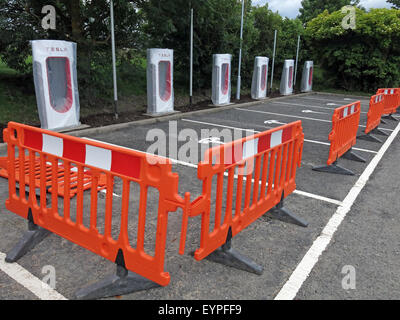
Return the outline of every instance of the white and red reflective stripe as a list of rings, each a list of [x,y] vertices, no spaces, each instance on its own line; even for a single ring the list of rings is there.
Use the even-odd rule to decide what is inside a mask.
[[[259,138],[248,141],[246,141],[243,145],[242,160],[255,156],[258,152]]]
[[[111,150],[104,149],[89,145],[86,145],[85,160],[85,164],[98,168],[110,171],[112,166],[112,154]]]
[[[382,102],[383,98],[383,94],[378,94],[374,96],[373,96],[375,104],[376,103]]]
[[[89,166],[138,179],[140,176],[141,158],[136,156],[117,151],[99,147],[88,144],[84,140],[78,141],[66,138],[61,138],[32,130],[24,129],[24,146],[31,149],[58,157],[59,158],[64,158],[70,161],[83,164]]]
[[[387,88],[389,89],[381,89],[377,92],[383,93],[381,94],[389,95],[389,94],[391,95],[396,94],[397,89],[391,88]]]
[[[276,131],[262,136],[255,139],[252,139],[244,142],[241,150],[237,150],[234,156],[235,162],[240,162],[240,161],[248,159],[273,148],[283,144],[289,141],[293,138],[293,128],[290,126],[280,130]]]
[[[42,146],[42,151],[49,154],[59,157],[63,157],[63,139],[45,134],[43,134],[42,137],[43,141]]]
[[[357,104],[353,104],[355,105],[351,105],[344,108],[342,112],[343,112],[342,114],[342,118],[344,118],[353,114],[357,111],[357,107],[356,109]]]

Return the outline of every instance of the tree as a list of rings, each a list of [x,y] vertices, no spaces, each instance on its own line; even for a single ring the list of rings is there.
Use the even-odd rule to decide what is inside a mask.
[[[241,12],[241,3],[236,0],[198,0],[194,1],[180,0],[149,0],[142,3],[139,7],[143,12],[146,23],[143,29],[148,38],[147,47],[160,47],[174,49],[175,61],[175,80],[182,85],[188,85],[189,56],[190,8],[194,9],[194,71],[195,87],[200,88],[209,88],[212,69],[212,55],[218,53],[228,53],[233,54],[233,64],[235,65],[239,48],[239,44]],[[246,72],[249,58],[247,53],[257,33],[250,14],[252,8],[250,0],[246,0],[244,31],[245,36],[243,44],[243,77],[248,76]]]
[[[28,41],[38,39],[48,39],[72,41],[78,43],[78,68],[80,92],[81,98],[92,97],[97,94],[102,94],[107,89],[112,87],[111,74],[110,9],[108,0],[85,1],[79,0],[0,0],[0,57],[8,66],[28,75],[32,75],[31,50]],[[140,15],[133,4],[140,1],[114,0],[116,42],[119,48],[131,48],[141,46],[139,27],[141,22]],[[56,30],[44,30],[41,26],[41,21],[44,16],[41,12],[44,5],[53,5],[56,10]]]
[[[327,73],[327,78],[333,78],[335,87],[348,90],[357,90],[374,93],[378,87],[398,87],[400,83],[400,71],[398,67],[400,63],[400,11],[392,9],[372,9],[368,12],[356,8],[356,18],[357,24],[355,29],[344,29],[341,24],[345,15],[340,10],[330,14],[326,11],[308,23],[306,30],[306,40],[314,59]]]
[[[361,0],[334,0],[336,1],[328,0],[302,0],[301,4],[302,6],[299,11],[300,11],[299,19],[304,23],[306,23],[310,21],[326,10],[330,13],[339,10],[344,6],[348,5],[352,5],[354,6],[359,4]]]
[[[273,12],[266,6],[253,8],[251,14],[253,15],[254,25],[258,32],[258,36],[253,46],[250,51],[250,56],[253,57],[259,55],[268,57],[272,59],[273,54],[274,32],[276,29],[278,32],[278,36],[276,57],[275,64],[275,75],[279,75],[281,72],[283,65],[285,59],[296,59],[297,39],[298,35],[303,36],[304,30],[302,23],[299,19],[292,19],[282,18],[277,12]],[[299,65],[301,65],[307,55],[307,53],[303,45],[299,57]],[[280,78],[276,76],[275,79]]]
[[[387,2],[393,4],[393,8],[400,9],[400,0],[387,0]]]

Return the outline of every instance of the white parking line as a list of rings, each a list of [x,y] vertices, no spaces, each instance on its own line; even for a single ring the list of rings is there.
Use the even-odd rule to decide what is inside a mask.
[[[20,265],[16,263],[6,263],[5,260],[6,255],[0,252],[0,270],[2,271],[17,282],[35,295],[42,300],[67,300],[66,298],[36,277],[30,273]]]
[[[194,120],[186,119],[182,119],[182,121],[190,122],[199,124],[203,124],[208,126],[212,126],[225,128],[242,131],[255,133],[260,133],[261,131],[252,130],[229,126],[212,123],[198,121]],[[330,143],[323,142],[306,139],[303,141],[310,143],[318,144],[323,145],[330,146]],[[370,153],[376,154],[378,152],[374,151],[365,149],[357,148],[353,148],[353,150]]]
[[[319,98],[306,97],[302,97],[302,99],[312,100],[321,101],[334,101],[338,102],[345,101],[346,103],[349,102],[349,103],[358,101],[365,102],[369,102],[370,100],[366,98],[367,99],[358,99],[354,98],[354,99],[347,98],[343,98],[343,100],[342,100],[339,98],[335,99]]]
[[[257,113],[275,115],[280,116],[293,118],[300,119],[315,121],[328,123],[332,123],[332,121],[330,120],[319,119],[306,117],[289,115],[276,113],[262,111],[246,109],[236,108],[232,110],[237,110],[246,112],[250,112]],[[392,132],[394,131],[390,129],[380,128],[380,130],[383,130]],[[363,125],[359,125],[359,127],[361,127],[365,128],[367,126]]]
[[[331,218],[319,237],[315,241],[295,270],[275,298],[275,300],[293,300],[297,295],[304,283],[307,279],[323,253],[325,251],[332,240],[335,233],[350,211],[354,203],[362,191],[385,154],[400,131],[400,124],[399,124],[374,158],[346,197],[342,204]]]
[[[313,199],[319,200],[337,205],[339,206],[343,204],[342,202],[337,200],[321,196],[317,195],[302,191],[297,190],[296,189],[294,193],[300,195],[310,198],[315,198]]]
[[[368,150],[366,149],[353,147],[352,149],[358,151],[374,154],[375,154],[379,153],[376,151]],[[307,142],[317,144],[329,146],[332,144],[330,143],[317,141],[305,139],[304,141]]]
[[[292,106],[306,107],[311,108],[315,108],[319,109],[326,110],[334,111],[335,109],[336,108],[332,108],[317,106],[312,106],[304,104],[289,103],[285,102],[272,102],[272,100],[270,104],[276,104]],[[369,112],[360,112],[363,114],[367,114]]]
[[[328,123],[332,123],[332,121],[330,120],[319,119],[301,116],[297,116],[281,114],[277,113],[262,111],[246,109],[236,108],[233,110],[238,110],[240,111],[256,113],[274,115],[288,117],[292,118],[308,120],[315,121],[323,122]]]
[[[185,119],[181,119],[182,121],[194,123],[207,125],[208,126],[212,126],[226,128],[235,130],[248,132],[255,133],[260,133],[260,131],[253,130],[251,129],[247,129],[235,127],[223,125],[212,123],[199,121],[195,120]]]

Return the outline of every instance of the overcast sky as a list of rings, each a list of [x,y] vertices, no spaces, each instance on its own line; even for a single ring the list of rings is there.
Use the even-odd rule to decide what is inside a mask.
[[[253,0],[253,5],[264,5],[267,1],[270,9],[274,11],[278,11],[282,15],[290,18],[294,18],[298,15],[298,11],[301,6],[301,0]],[[383,7],[389,8],[392,6],[384,0],[361,0],[360,4],[364,7],[368,9],[373,8],[385,8]]]

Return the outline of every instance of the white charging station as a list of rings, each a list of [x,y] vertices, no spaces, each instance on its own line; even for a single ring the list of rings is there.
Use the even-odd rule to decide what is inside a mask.
[[[252,83],[251,94],[252,98],[258,100],[267,98],[267,88],[268,74],[269,58],[265,57],[256,57],[255,59],[253,76]]]
[[[77,58],[77,47],[76,43],[57,40],[31,40],[33,64],[33,71],[35,88],[38,110],[42,128],[51,130],[56,129],[70,128],[79,126],[80,110],[79,97],[77,79],[77,70],[76,66]]]
[[[212,100],[213,104],[218,106],[223,105],[230,104],[231,96],[231,67],[232,55],[228,54],[214,54],[213,57],[212,83]]]
[[[294,70],[294,60],[285,60],[283,69],[280,87],[280,93],[283,95],[289,95],[293,94],[293,90]]]
[[[313,61],[306,61],[304,65],[302,76],[301,87],[301,92],[311,92],[312,90],[313,81],[314,65]]]
[[[147,49],[147,87],[148,105],[147,114],[152,115],[157,115],[169,113],[174,113],[174,99],[173,76],[173,50],[167,49],[154,49]]]

